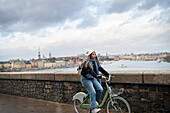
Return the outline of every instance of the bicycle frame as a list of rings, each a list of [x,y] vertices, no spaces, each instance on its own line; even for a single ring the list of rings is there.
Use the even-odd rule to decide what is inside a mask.
[[[92,108],[90,106],[90,104],[84,104],[87,100],[88,102],[89,97],[90,99],[89,93],[85,98],[83,102],[80,106],[80,107],[88,109]],[[97,108],[101,108],[105,105],[104,104],[106,101],[109,94],[108,90],[107,90],[104,96],[101,104],[96,106]]]
[[[110,76],[109,79],[105,82],[107,89],[104,96],[101,104],[96,106],[98,108],[102,108],[104,105],[106,101],[109,94],[110,89],[111,90],[107,82],[110,81]],[[89,97],[90,98],[89,94],[88,94],[80,105],[80,107],[88,109],[92,108],[90,106],[90,104],[84,104],[87,100],[88,102]],[[112,102],[112,97],[116,96],[118,95],[110,95],[109,97],[111,100]]]

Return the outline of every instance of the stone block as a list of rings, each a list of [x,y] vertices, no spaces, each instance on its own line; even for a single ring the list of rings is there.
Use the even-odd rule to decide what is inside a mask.
[[[0,78],[7,79],[11,78],[10,77],[10,74],[3,72],[5,73],[0,73]]]
[[[146,71],[148,72],[144,72],[143,75],[144,79],[144,83],[157,84],[170,84],[170,79],[169,81],[170,77],[170,71]]]
[[[26,74],[21,74],[21,78],[24,79],[36,79],[36,75],[34,74],[24,73]]]
[[[55,80],[64,81],[80,81],[80,77],[82,76],[77,75],[79,74],[73,73],[55,73]]]
[[[10,75],[10,79],[21,79],[21,74],[19,73],[11,73]]]
[[[36,75],[36,79],[41,80],[55,80],[55,74],[53,73],[37,73]]]
[[[111,82],[116,83],[142,83],[142,73],[144,72],[140,71],[118,71],[114,72],[110,72],[110,74],[114,76],[114,77],[111,78]]]
[[[57,80],[62,81],[67,80],[67,76],[69,75],[61,74],[55,74],[55,80]]]

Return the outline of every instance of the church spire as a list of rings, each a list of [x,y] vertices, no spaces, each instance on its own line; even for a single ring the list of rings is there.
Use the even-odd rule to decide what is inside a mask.
[[[38,55],[38,59],[42,58],[41,57],[40,52],[40,48],[39,46]]]
[[[52,58],[51,53],[50,51],[49,56],[49,58]]]

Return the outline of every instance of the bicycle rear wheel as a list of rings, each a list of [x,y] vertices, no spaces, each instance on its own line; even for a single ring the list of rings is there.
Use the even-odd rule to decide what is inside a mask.
[[[74,109],[76,113],[88,113],[89,111],[89,109],[84,109],[80,107],[81,102],[77,99],[73,101],[73,103]]]
[[[131,113],[131,111],[129,103],[123,98],[118,96],[119,97],[114,97],[113,96],[112,101],[109,99],[106,104],[106,112],[109,113]]]

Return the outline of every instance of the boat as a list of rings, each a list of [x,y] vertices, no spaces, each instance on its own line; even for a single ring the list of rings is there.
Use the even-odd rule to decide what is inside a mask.
[[[113,62],[111,61],[105,61],[101,62],[101,64],[106,65],[107,64],[111,64]]]
[[[157,60],[158,64],[159,63],[162,61],[159,57]]]
[[[122,68],[126,68],[127,66],[123,64],[122,64],[118,67]]]

